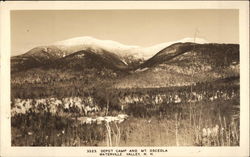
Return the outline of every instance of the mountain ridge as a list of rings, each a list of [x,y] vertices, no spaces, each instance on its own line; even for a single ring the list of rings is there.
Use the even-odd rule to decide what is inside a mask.
[[[25,75],[19,78],[19,73],[26,73],[30,75],[28,78],[32,78],[34,74],[37,77],[42,77],[47,70],[51,72],[60,73],[63,71],[68,71],[67,78],[73,78],[77,81],[80,74],[82,79],[87,76],[84,80],[86,83],[90,79],[101,81],[104,78],[110,81],[115,81],[109,85],[116,88],[150,87],[181,86],[194,84],[198,82],[206,81],[207,82],[239,76],[239,44],[229,44],[207,43],[200,44],[191,42],[178,42],[164,48],[147,60],[136,60],[133,58],[127,60],[116,53],[112,51],[108,51],[99,47],[97,48],[88,48],[71,53],[66,52],[54,46],[48,47],[41,47],[35,48],[22,55],[13,57],[11,59],[11,71],[16,80],[25,79]],[[58,80],[56,75],[51,75],[51,80]],[[63,74],[59,80],[65,80]],[[48,80],[44,77],[45,82]],[[53,54],[55,51],[57,54]]]
[[[101,40],[87,36],[83,37],[78,37],[60,41],[55,42],[50,45],[46,46],[39,46],[32,49],[23,54],[16,56],[11,57],[13,65],[20,63],[20,68],[17,68],[17,71],[25,70],[33,66],[36,67],[42,66],[45,64],[49,64],[54,61],[79,51],[84,50],[96,52],[100,52],[104,51],[112,53],[118,56],[122,62],[128,65],[128,69],[134,68],[140,64],[144,61],[150,58],[155,55],[159,51],[167,47],[173,43],[178,42],[176,41],[157,44],[149,47],[144,48],[139,46],[128,46],[115,41],[109,40]],[[191,38],[185,38],[178,41],[184,42],[194,40]],[[207,42],[203,39],[198,38],[195,40],[199,43],[205,43]]]
[[[114,87],[119,88],[128,88],[141,87],[150,88],[158,86],[185,86],[200,82],[207,81],[205,82],[214,81],[220,79],[224,79],[232,77],[238,77],[240,69],[239,68],[239,44],[207,44],[185,43],[176,43],[159,52],[154,56],[138,66],[135,71],[134,75],[127,76],[123,78],[114,85]]]

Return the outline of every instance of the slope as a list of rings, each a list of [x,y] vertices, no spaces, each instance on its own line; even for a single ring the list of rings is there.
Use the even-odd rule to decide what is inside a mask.
[[[239,45],[235,44],[206,44],[184,43],[176,43],[164,49],[148,60],[139,66],[133,74],[126,77],[121,80],[114,85],[114,87],[119,88],[151,88],[158,87],[181,86],[186,86],[202,82],[211,82],[219,79],[223,79],[233,77],[239,77]]]

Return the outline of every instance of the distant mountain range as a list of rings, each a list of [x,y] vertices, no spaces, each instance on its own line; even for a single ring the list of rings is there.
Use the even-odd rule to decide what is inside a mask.
[[[25,70],[33,67],[37,67],[45,65],[52,63],[56,60],[66,57],[69,55],[75,56],[72,54],[81,51],[95,53],[100,55],[103,52],[111,54],[112,53],[115,58],[119,58],[123,63],[128,65],[132,65],[136,62],[137,64],[152,57],[158,52],[174,43],[181,42],[186,42],[195,40],[190,38],[185,38],[179,41],[162,43],[149,47],[145,48],[137,46],[128,46],[114,41],[108,40],[100,40],[90,37],[78,37],[56,42],[48,46],[42,46],[36,47],[21,55],[12,57],[12,65],[18,64],[17,66],[13,66],[15,71]],[[207,42],[203,39],[196,38],[196,43],[205,43]]]
[[[179,41],[162,43],[147,48],[143,48],[138,46],[127,46],[117,42],[108,40],[100,40],[89,37],[79,37],[53,43],[49,46],[44,46],[36,47],[21,55],[12,57],[11,60],[11,71],[13,75],[12,79],[16,79],[22,74],[31,71],[39,73],[37,69],[50,70],[52,69],[72,71],[85,71],[93,68],[98,73],[103,73],[103,69],[107,70],[119,78],[113,84],[114,87],[122,88],[145,87],[179,86],[188,85],[199,82],[206,81],[211,81],[239,76],[239,44],[223,44],[209,43],[202,39],[196,38],[194,44],[194,39],[190,38],[186,38]]]
[[[92,37],[76,37],[78,38],[73,38],[53,43],[53,45],[55,45],[62,50],[68,53],[72,53],[81,50],[91,49],[96,50],[102,49],[107,51],[112,52],[121,57],[133,56],[136,59],[148,59],[154,55],[161,50],[175,43],[182,42],[194,42],[194,38],[186,38],[176,41],[162,43],[154,45],[150,47],[148,47],[132,46],[125,45],[115,41],[109,40],[102,40],[96,39]],[[207,41],[203,39],[199,38],[196,38],[195,41],[197,43],[207,43]]]

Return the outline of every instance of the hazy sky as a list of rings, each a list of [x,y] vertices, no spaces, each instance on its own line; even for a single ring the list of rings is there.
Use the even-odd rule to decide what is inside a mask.
[[[239,43],[239,17],[238,10],[227,10],[222,10],[102,10],[68,11],[11,11],[11,33],[12,55],[16,55],[21,54],[36,46],[48,45],[56,41],[64,40],[70,38],[82,36],[91,36],[100,39],[114,40],[122,43],[128,45],[150,46],[164,42],[173,41],[188,37],[194,37],[194,31],[198,28],[199,32],[197,37],[202,38],[210,42],[231,43]]]

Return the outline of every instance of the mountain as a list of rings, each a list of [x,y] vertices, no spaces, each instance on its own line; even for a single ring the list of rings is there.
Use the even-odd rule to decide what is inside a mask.
[[[117,64],[115,69],[124,69],[128,64],[132,66],[136,65],[141,62],[141,61],[129,55],[123,55],[125,51],[128,52],[132,49],[136,48],[136,46],[127,46],[114,41],[108,40],[100,40],[90,37],[79,37],[57,42],[51,45],[47,46],[42,46],[36,47],[32,49],[24,54],[17,56],[11,57],[11,71],[16,72],[26,70],[33,68],[45,66],[49,67],[51,63],[53,66],[58,62],[56,61],[60,59],[59,64],[62,64],[62,58],[66,57],[65,61],[69,60],[69,58],[79,56],[79,51],[84,51],[87,57],[93,58],[93,56],[97,57],[97,61],[103,60],[97,63],[101,63],[105,60],[106,64],[109,57],[109,64]],[[91,54],[85,52],[91,52],[92,56]]]
[[[123,53],[124,51],[129,52],[133,49],[135,49],[139,47],[137,46],[128,46],[115,41],[109,40],[101,40],[86,36],[87,37],[78,37],[52,43],[55,45],[62,50],[63,50],[69,53],[70,54],[77,51],[89,49],[95,50],[99,50],[100,49],[115,53],[116,55],[123,56],[127,54]]]
[[[68,54],[71,54],[78,51],[85,50],[91,50],[96,52],[99,51],[104,51],[112,53],[118,56],[123,62],[131,67],[133,67],[137,65],[143,61],[143,58],[139,58],[137,54],[141,53],[141,48],[138,46],[131,46],[125,45],[115,41],[109,40],[101,40],[90,37],[86,36],[88,37],[78,37],[65,40],[56,42],[52,44],[54,45],[60,49]],[[154,52],[157,53],[157,52],[158,51]]]
[[[101,54],[103,51],[107,52],[112,53],[118,57],[123,63],[127,64],[129,69],[134,68],[156,54],[158,52],[168,46],[174,43],[179,42],[184,42],[193,41],[193,38],[185,38],[181,40],[172,42],[168,42],[159,44],[149,47],[144,48],[139,46],[128,46],[115,41],[109,40],[101,40],[90,37],[78,37],[56,42],[50,45],[46,46],[40,46],[34,48],[22,55],[11,57],[12,67],[12,72],[26,70],[32,68],[50,64],[56,60],[67,56],[79,51],[86,51],[92,50],[90,51],[96,52],[100,51]],[[207,43],[204,39],[195,38],[197,43]]]
[[[80,37],[54,43],[50,46],[45,46],[37,47],[20,56],[15,56],[11,58],[12,76],[17,78],[21,75],[14,72],[29,73],[31,79],[34,74],[39,71],[43,76],[48,70],[52,73],[62,73],[62,70],[70,74],[62,74],[59,80],[66,80],[63,78],[67,75],[67,81],[71,78],[77,80],[80,75],[83,77],[88,76],[87,79],[96,78],[100,80],[104,77],[110,80],[115,79],[111,86],[118,88],[153,87],[178,86],[184,86],[194,84],[200,82],[209,82],[222,79],[233,77],[239,78],[239,44],[224,44],[208,43],[203,39],[196,38],[195,44],[193,38],[185,38],[179,41],[162,43],[157,45],[146,48],[135,46],[128,46],[109,40],[100,40],[89,37]],[[51,80],[57,80],[57,75],[51,74]],[[25,80],[25,74],[18,80]],[[45,82],[49,82],[44,78]],[[138,57],[140,53],[141,57]],[[144,59],[150,56],[148,59]],[[157,52],[153,51],[160,50]]]
[[[184,39],[174,41],[161,43],[156,45],[150,46],[152,47],[140,48],[142,49],[140,55],[139,55],[140,57],[145,59],[146,60],[152,57],[157,53],[167,47],[176,43],[180,43],[193,42],[200,44],[208,43],[205,39],[199,38],[182,38]]]
[[[101,48],[102,49],[107,51],[112,52],[124,59],[128,58],[129,57],[135,59],[141,59],[145,60],[150,58],[156,54],[156,53],[165,48],[175,43],[182,42],[193,42],[195,38],[184,38],[180,40],[162,43],[148,47],[144,47],[132,45],[125,45],[115,41],[109,40],[101,40],[86,36],[87,37],[78,37],[65,40],[56,42],[52,44],[63,50],[67,52],[70,54],[70,53],[82,50],[91,49],[97,50]],[[199,38],[196,38],[195,41],[197,43],[207,43],[207,41],[203,39]]]
[[[186,86],[202,82],[210,82],[218,80],[223,79],[234,77],[239,77],[239,44],[211,44],[183,43],[176,43],[169,46],[159,52],[154,56],[138,66],[133,75],[126,76],[114,84],[114,87],[119,88],[138,88],[142,87],[147,88],[159,87],[180,86]]]
[[[66,69],[72,68],[76,70],[83,70],[87,68],[89,69],[91,68],[95,68],[99,70],[101,70],[104,68],[110,69],[116,71],[122,71],[127,69],[127,64],[126,64],[116,55],[110,52],[103,50],[94,51],[93,49],[89,49],[87,50],[81,50],[77,52],[71,54],[56,61],[55,64],[51,67]]]
[[[55,46],[38,46],[40,47],[36,47],[30,50],[24,54],[17,56],[15,56],[11,57],[11,70],[12,72],[16,72],[31,69],[29,68],[34,68],[42,66],[53,63],[56,60],[65,56],[65,52]]]
[[[214,67],[215,66],[227,66],[236,62],[235,64],[239,64],[239,45],[235,44],[202,44],[192,43],[186,42],[188,43],[176,43],[169,46],[157,53],[156,55],[149,59],[147,61],[140,65],[140,68],[142,68],[154,66],[162,63],[181,64],[185,65],[190,64],[190,65],[193,63],[203,65],[208,64]]]
[[[16,72],[44,66],[50,67],[52,63],[54,68],[58,64],[62,65],[64,62],[68,62],[72,57],[80,59],[83,55],[87,55],[81,62],[85,62],[83,60],[89,60],[88,63],[91,63],[91,59],[97,66],[97,63],[106,67],[103,63],[107,63],[108,67],[111,67],[115,69],[125,69],[127,65],[124,58],[116,54],[122,50],[127,50],[133,47],[123,45],[117,42],[110,41],[106,40],[103,41],[88,37],[84,37],[82,38],[76,38],[63,41],[57,42],[52,45],[48,46],[42,46],[36,47],[21,55],[12,57],[11,60],[11,71]],[[74,65],[81,67],[85,65],[76,65],[76,62],[80,64],[80,61],[74,60],[70,65]],[[125,60],[130,64],[134,64],[130,61],[134,58],[130,58],[130,60]],[[83,45],[77,45],[81,43]],[[95,59],[99,61],[97,62],[95,60]],[[68,64],[63,64],[66,65]]]
[[[59,51],[55,51],[60,55],[51,55],[52,51],[46,51],[44,47],[33,49],[32,50],[23,55],[12,57],[11,62],[12,71],[11,72],[12,82],[19,84],[23,84],[27,83],[34,84],[38,83],[49,86],[57,82],[61,85],[66,81],[69,87],[70,84],[69,81],[74,83],[78,82],[84,84],[85,88],[91,86],[97,83],[97,81],[101,82],[125,75],[129,72],[128,69],[128,65],[123,62],[117,55],[107,51],[100,49],[96,50],[90,49],[78,51],[67,55],[64,55],[68,52]]]
[[[67,52],[63,51],[56,46],[52,45],[53,46],[42,46],[36,47],[30,50],[21,56],[32,56],[38,58],[50,59],[53,58],[60,58],[65,56]]]
[[[114,54],[104,50],[100,50],[96,51],[92,49],[86,50],[81,50],[65,56],[52,56],[47,53],[42,52],[44,51],[38,51],[35,54],[31,53],[27,53],[23,55],[14,57],[11,60],[12,74],[13,78],[22,78],[22,80],[26,80],[25,77],[30,78],[35,75],[35,77],[43,78],[43,76],[46,72],[50,73],[51,72],[62,73],[62,71],[67,71],[67,75],[71,75],[71,77],[77,77],[80,75],[84,76],[86,75],[94,77],[108,77],[110,76],[115,77],[118,75],[123,75],[128,73],[128,65],[123,62],[118,56]],[[60,76],[56,75],[49,75],[51,76],[50,80],[55,80]],[[64,80],[65,74],[63,74],[61,80]],[[22,75],[23,72],[31,76]],[[28,82],[33,79],[27,79]]]

